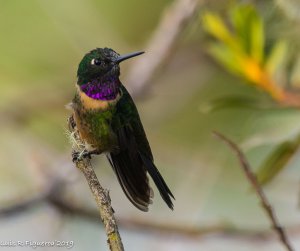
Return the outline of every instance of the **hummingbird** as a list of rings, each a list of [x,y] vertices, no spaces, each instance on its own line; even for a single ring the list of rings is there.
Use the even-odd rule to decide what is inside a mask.
[[[153,155],[142,124],[135,104],[129,93],[119,79],[120,73],[120,63],[126,60],[143,54],[144,52],[137,52],[121,55],[109,48],[96,48],[85,55],[78,66],[77,77],[76,92],[71,104],[73,111],[73,119],[80,136],[85,145],[86,152],[82,154],[89,157],[93,154],[105,154],[109,162],[117,177],[122,189],[129,200],[134,206],[143,211],[148,211],[149,204],[152,204],[153,195],[153,191],[149,184],[148,174],[150,175],[159,191],[162,198],[169,208],[173,210],[173,205],[172,198],[175,199],[173,195],[154,163]],[[76,152],[72,159],[75,161],[81,156]]]

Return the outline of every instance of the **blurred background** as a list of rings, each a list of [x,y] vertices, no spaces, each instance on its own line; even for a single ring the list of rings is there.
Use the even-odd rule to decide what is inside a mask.
[[[298,94],[300,86],[299,42],[300,4],[298,0],[236,1],[155,0],[149,1],[59,0],[0,0],[0,83],[1,87],[0,96],[0,242],[17,241],[74,241],[73,250],[108,250],[105,233],[97,213],[96,205],[85,180],[71,162],[71,147],[66,136],[67,118],[71,113],[63,107],[73,99],[77,67],[84,54],[97,47],[110,47],[121,54],[145,49],[147,54],[122,64],[121,81],[133,93],[159,169],[176,197],[174,212],[168,209],[155,189],[155,200],[148,213],[140,212],[127,200],[104,156],[93,158],[93,164],[101,184],[109,190],[125,250],[213,250],[274,250],[284,250],[276,236],[271,230],[269,221],[244,175],[234,154],[221,142],[212,136],[213,129],[219,131],[235,141],[245,153],[257,175],[280,221],[286,228],[293,245],[300,250],[299,173],[300,98]],[[36,250],[63,250],[68,248],[44,247]],[[16,246],[13,250],[30,250],[33,248]],[[9,250],[1,243],[0,249]]]

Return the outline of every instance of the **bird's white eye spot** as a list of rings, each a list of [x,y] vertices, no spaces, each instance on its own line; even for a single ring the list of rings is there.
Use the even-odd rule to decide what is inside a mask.
[[[99,59],[95,58],[91,60],[91,65],[99,65],[103,62]]]

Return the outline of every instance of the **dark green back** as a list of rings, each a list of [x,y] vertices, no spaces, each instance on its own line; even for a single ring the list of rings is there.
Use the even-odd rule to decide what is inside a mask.
[[[118,102],[116,106],[116,110],[115,111],[117,116],[114,116],[112,127],[113,131],[118,131],[121,127],[127,126],[131,129],[133,133],[140,152],[142,153],[152,160],[153,158],[152,152],[148,141],[142,124],[136,107],[132,98],[124,86],[122,84],[121,90],[122,94],[123,94],[121,98]]]

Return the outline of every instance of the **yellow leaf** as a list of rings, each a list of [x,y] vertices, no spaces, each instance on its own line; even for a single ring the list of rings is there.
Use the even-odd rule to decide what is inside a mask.
[[[263,74],[261,67],[255,60],[249,57],[248,58],[244,58],[242,64],[243,64],[243,68],[245,75],[246,78],[251,81],[258,84],[261,82]]]
[[[270,73],[278,62],[279,61],[282,50],[281,46],[275,47],[265,67],[264,62],[264,40],[265,42],[263,22],[262,19],[254,7],[250,5],[243,5],[235,8],[231,14],[231,20],[233,24],[234,32],[231,32],[219,15],[208,12],[204,14],[203,19],[204,28],[220,42],[211,45],[210,53],[228,70],[237,75],[241,76],[253,84],[270,94],[275,99],[279,101],[284,100],[284,93],[281,87],[277,86]]]
[[[236,44],[236,40],[235,42],[233,36],[222,20],[218,15],[208,12],[203,15],[203,25],[206,30],[213,36],[226,44],[231,45]]]
[[[244,77],[254,84],[270,94],[273,98],[280,101],[284,98],[284,93],[282,89],[273,82],[270,76],[262,66],[256,61],[252,58],[248,57],[250,58],[243,58],[242,60],[242,64],[244,72]]]
[[[210,54],[221,64],[228,70],[234,73],[241,75],[243,72],[242,65],[236,62],[241,60],[238,59],[238,55],[227,46],[223,44],[217,43],[215,43],[211,45],[209,49]]]

